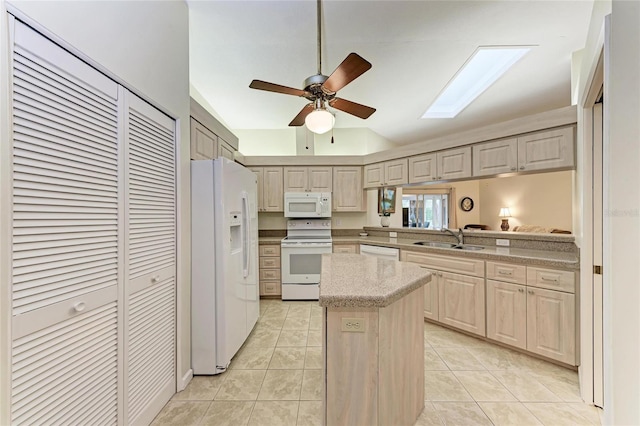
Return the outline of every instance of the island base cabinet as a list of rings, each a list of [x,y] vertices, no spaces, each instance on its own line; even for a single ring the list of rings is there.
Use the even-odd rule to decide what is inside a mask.
[[[526,322],[527,296],[525,290],[525,286],[505,283],[491,280],[487,280],[486,290],[487,328],[487,337],[494,340],[523,349],[527,348],[527,329]]]
[[[323,326],[324,389],[323,424],[332,426],[345,425],[414,425],[424,406],[424,349],[423,326],[423,289],[419,288],[385,308],[324,308],[325,320]],[[363,332],[342,331],[342,323],[345,318],[361,318],[365,323]]]
[[[435,270],[432,274],[432,281],[424,285],[423,289],[424,295],[424,318],[436,321],[439,319],[438,308],[439,303],[438,296],[438,281]]]
[[[438,294],[439,300],[439,321],[462,330],[482,336],[486,336],[485,324],[485,280],[481,278],[443,272],[438,272],[439,282]]]
[[[527,288],[527,350],[574,366],[576,361],[575,350],[575,295],[561,292],[536,288]]]

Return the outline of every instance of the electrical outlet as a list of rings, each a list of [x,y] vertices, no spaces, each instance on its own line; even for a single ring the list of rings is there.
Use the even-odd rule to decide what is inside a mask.
[[[389,233],[389,237],[392,238],[397,238],[397,232],[392,232],[394,231],[390,232]]]
[[[342,318],[341,327],[342,332],[364,332],[366,327],[366,320],[363,318]]]
[[[498,246],[509,247],[510,245],[510,240],[508,239],[496,239],[496,245]]]
[[[337,226],[341,226],[342,224],[342,223],[341,219],[335,219],[335,225]]]

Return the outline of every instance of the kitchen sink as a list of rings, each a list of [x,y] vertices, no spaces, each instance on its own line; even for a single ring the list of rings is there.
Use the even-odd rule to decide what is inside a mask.
[[[442,242],[422,241],[418,241],[413,244],[420,245],[430,247],[462,250],[475,251],[485,249],[481,246],[469,245],[460,245],[449,243]]]

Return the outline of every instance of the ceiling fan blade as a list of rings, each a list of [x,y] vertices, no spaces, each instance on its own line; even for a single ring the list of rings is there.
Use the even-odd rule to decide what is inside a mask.
[[[367,106],[343,99],[339,98],[335,98],[329,101],[329,105],[332,107],[363,119],[366,119],[374,113],[376,109]]]
[[[311,94],[303,90],[298,89],[280,85],[259,80],[253,80],[249,86],[249,87],[254,89],[267,91],[285,94],[303,97],[309,96]]]
[[[307,104],[289,124],[289,126],[300,126],[305,124],[305,119],[307,115],[311,113],[314,109],[313,104]]]
[[[334,71],[324,83],[322,87],[331,92],[336,92],[367,71],[373,66],[370,63],[355,53],[350,53],[347,57]]]

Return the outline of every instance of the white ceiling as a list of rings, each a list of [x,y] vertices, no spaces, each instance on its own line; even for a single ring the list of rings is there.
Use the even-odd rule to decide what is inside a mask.
[[[323,74],[329,75],[350,52],[356,52],[374,65],[371,69],[339,92],[340,97],[376,108],[376,112],[366,121],[340,111],[336,112],[336,128],[367,127],[395,143],[406,144],[569,105],[570,91],[571,53],[584,47],[593,1],[377,1],[361,0],[349,1],[325,0],[323,18]],[[274,1],[188,1],[190,12],[190,71],[192,84],[232,129],[284,129],[307,102],[304,98],[255,90],[248,88],[252,78],[301,89],[304,79],[317,73],[316,0]],[[458,116],[452,119],[421,119],[422,114],[451,78],[480,45],[537,45],[534,49]]]

